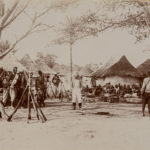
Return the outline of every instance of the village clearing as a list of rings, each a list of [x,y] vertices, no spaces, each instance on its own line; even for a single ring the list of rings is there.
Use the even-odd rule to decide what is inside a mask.
[[[150,119],[147,114],[147,117],[142,117],[141,108],[141,104],[113,103],[102,102],[88,103],[84,103],[84,114],[79,111],[73,111],[71,108],[71,103],[61,103],[56,100],[54,101],[46,100],[46,108],[42,109],[46,116],[48,120],[46,123],[41,123],[36,119],[34,111],[32,111],[33,121],[32,119],[28,125],[27,122],[27,109],[19,109],[10,123],[4,120],[0,120],[0,150],[64,150],[142,150],[150,150],[150,144],[149,142],[150,138]],[[8,108],[7,112],[10,113],[9,110]],[[147,113],[147,107],[145,112]]]

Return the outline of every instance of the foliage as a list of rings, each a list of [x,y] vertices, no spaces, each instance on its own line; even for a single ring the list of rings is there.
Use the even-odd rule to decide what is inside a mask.
[[[42,32],[52,28],[52,27],[54,27],[44,23],[43,24],[42,17],[47,16],[50,11],[55,10],[65,9],[69,6],[75,3],[76,0],[63,0],[53,1],[53,3],[52,4],[52,0],[48,2],[47,6],[44,7],[40,5],[40,11],[35,9],[38,7],[35,0],[0,0],[0,39],[2,42],[3,38],[3,32],[6,31],[7,33],[7,28],[12,26],[12,25],[18,18],[22,19],[23,22],[25,16],[22,15],[26,15],[29,19],[31,21],[31,25],[26,29],[23,28],[24,32],[20,37],[16,37],[16,41],[12,43],[10,47],[6,49],[1,50],[0,53],[0,58],[1,58],[5,57],[8,53],[14,50],[19,43],[30,35],[34,33]],[[29,10],[32,9],[32,13],[28,13],[28,9]],[[45,1],[41,1],[41,3]]]
[[[48,67],[53,68],[56,63],[56,59],[57,57],[56,56],[51,54],[46,54],[44,57],[43,53],[39,52],[37,53],[37,57],[35,61],[36,62],[41,62],[41,61],[48,65]]]
[[[98,9],[94,11],[90,11],[80,17],[76,18],[67,18],[66,24],[64,24],[57,30],[56,30],[61,36],[53,42],[56,44],[72,43],[74,43],[78,40],[85,38],[89,36],[98,36],[98,34],[102,32],[111,28],[112,29],[123,29],[128,30],[130,34],[134,35],[138,41],[144,40],[144,39],[149,37],[150,33],[150,2],[143,1],[129,0],[104,0],[102,4],[102,0],[96,5],[100,4]]]
[[[115,14],[115,18],[113,18],[113,22],[117,25],[114,27],[124,29],[128,29],[129,33],[135,36],[137,40],[137,42],[144,40],[144,39],[149,37],[150,33],[150,2],[146,1],[130,0],[121,0],[119,1],[115,0],[111,3],[107,3],[108,9],[113,10],[111,11]]]
[[[11,45],[9,41],[7,40],[5,41],[0,41],[0,53],[2,53],[6,51],[6,50],[10,48]]]

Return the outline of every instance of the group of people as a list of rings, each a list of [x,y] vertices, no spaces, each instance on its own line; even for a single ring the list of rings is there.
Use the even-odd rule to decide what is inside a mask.
[[[140,97],[141,93],[140,88],[140,86],[135,84],[131,85],[129,85],[123,84],[125,85],[120,84],[112,85],[111,83],[107,83],[104,85],[103,86],[99,84],[100,85],[96,85],[96,79],[95,81],[92,77],[91,80],[91,84],[90,88],[87,84],[84,88],[83,91],[87,93],[91,93],[95,96],[108,95],[115,95],[119,97]]]
[[[132,85],[127,85],[123,84],[125,85],[118,84],[114,85],[114,86],[109,83],[108,83],[104,85],[102,90],[103,90],[104,95],[106,92],[106,94],[115,95],[121,97],[139,97],[141,92],[140,91],[140,86],[134,84]]]
[[[15,106],[21,98],[23,99],[21,105],[22,107],[26,107],[29,94],[29,89],[34,96],[37,100],[39,104],[39,105],[44,107],[45,105],[44,101],[48,96],[48,85],[50,76],[45,76],[39,69],[38,74],[38,76],[37,77],[33,77],[33,73],[28,73],[24,71],[19,73],[17,67],[14,67],[12,72],[10,71],[5,71],[5,70],[1,68],[0,71],[0,80],[1,98],[1,103],[5,106],[11,105],[9,106],[14,107],[16,107]],[[55,74],[52,79],[52,81],[54,92],[53,94],[56,96],[58,95],[57,89],[59,85],[60,81],[59,76],[56,74]],[[23,97],[22,96],[25,91],[25,93]],[[27,89],[26,91],[24,90]],[[29,88],[26,88],[27,87]]]
[[[43,71],[38,71],[38,75],[37,77],[33,77],[33,73],[28,73],[24,71],[19,73],[17,67],[14,67],[12,72],[10,71],[6,71],[2,69],[0,69],[0,87],[1,97],[0,102],[5,106],[10,105],[11,107],[15,107],[15,106],[22,96],[24,91],[25,91],[26,87],[28,87],[26,93],[23,97],[22,100],[21,106],[27,106],[27,103],[29,91],[35,96],[39,105],[45,107],[45,103],[44,102],[47,97],[49,97],[49,92],[50,88],[53,95],[55,98],[59,98],[61,95],[59,88],[61,84],[62,86],[62,82],[58,74],[55,74],[51,79],[50,75],[45,76],[42,72]],[[103,86],[99,85],[100,86],[96,86],[95,82],[91,78],[92,88],[87,87],[89,86],[84,87],[82,81],[82,77],[77,74],[73,77],[72,84],[72,104],[74,111],[77,107],[77,103],[80,110],[81,108],[82,110],[82,96],[83,92],[90,92],[98,96],[100,96],[100,94],[104,94],[117,95],[122,97],[128,94],[132,95],[135,94],[139,97],[142,96],[143,102],[142,108],[143,112],[143,116],[145,115],[144,113],[146,104],[148,103],[149,113],[150,115],[150,72],[148,72],[148,76],[144,79],[141,89],[139,86],[135,85],[130,86],[128,85],[124,85],[118,84],[114,86],[109,83]]]
[[[46,98],[51,98],[50,96],[61,99],[62,95],[63,94],[68,91],[65,91],[65,88],[59,75],[58,74],[54,74],[54,76],[48,75],[43,74],[42,71],[38,71],[38,75],[37,77],[33,77],[33,73],[32,72],[28,73],[24,71],[20,72],[19,73],[17,67],[14,67],[12,72],[10,71],[6,71],[2,69],[0,69],[0,81],[1,97],[0,101],[3,106],[11,106],[9,107],[13,108],[16,106],[20,99],[22,99],[21,105],[19,106],[23,107],[27,107],[28,99],[31,98],[28,93],[32,94],[39,104],[41,108],[41,106],[45,107],[45,103],[44,102]],[[82,80],[81,78],[78,74],[74,76],[72,84],[72,99],[73,109],[75,110],[77,107],[76,102],[78,102],[78,105],[79,109],[82,109],[82,92],[81,94],[82,86]],[[62,92],[62,86],[64,87]],[[25,94],[22,93],[26,92],[25,93]]]
[[[103,86],[96,86],[96,83],[94,79],[92,80],[91,78],[91,83],[94,83],[92,87],[91,93],[92,91],[96,96],[96,94],[100,95],[98,94],[113,94],[117,95],[121,97],[125,97],[130,95],[134,97],[134,96],[141,97],[142,99],[142,112],[144,117],[145,115],[145,108],[147,103],[148,105],[148,109],[149,115],[150,117],[150,71],[148,71],[143,80],[143,82],[141,86],[135,85],[133,84],[132,86],[128,85],[121,85],[119,84],[114,86],[109,83],[108,83],[102,87]],[[87,86],[86,91],[90,90],[89,89]]]

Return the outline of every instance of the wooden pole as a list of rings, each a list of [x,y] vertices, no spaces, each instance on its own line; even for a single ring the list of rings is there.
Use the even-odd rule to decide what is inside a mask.
[[[72,99],[72,87],[73,89],[72,84],[72,78],[73,70],[73,66],[72,53],[72,43],[70,41],[70,81],[71,95],[71,101]]]
[[[28,86],[28,116],[27,120],[28,118],[27,122],[28,124],[30,119],[31,121],[31,110],[30,97],[31,96],[30,89],[30,83],[31,85],[30,76],[30,71],[29,69],[29,73]]]

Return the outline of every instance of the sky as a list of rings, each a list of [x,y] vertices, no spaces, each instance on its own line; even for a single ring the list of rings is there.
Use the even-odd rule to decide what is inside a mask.
[[[110,29],[105,32],[101,33],[98,37],[89,37],[76,42],[73,46],[73,63],[79,65],[85,65],[91,63],[105,63],[112,57],[119,59],[122,55],[126,55],[130,62],[136,67],[150,57],[150,52],[143,52],[149,49],[150,45],[149,43],[150,39],[145,40],[140,43],[135,43],[136,41],[135,37],[130,35],[127,30],[118,30],[120,29],[112,30]],[[17,51],[16,56],[19,58],[23,57],[24,54],[29,53],[34,59],[36,55],[36,52],[40,52],[54,54],[57,56],[57,63],[69,64],[70,59],[69,56],[69,45],[55,45],[51,42],[56,39],[60,35],[52,29],[51,30],[44,32],[34,34],[30,36],[21,42],[17,47]],[[51,11],[46,17],[42,18],[42,21],[50,25],[60,25],[66,21],[66,17],[76,17],[88,12],[89,10],[93,10],[97,8],[95,4],[96,0],[80,0],[79,5],[74,5],[64,10],[56,11]],[[6,37],[13,41],[20,35],[26,31],[31,22],[31,21],[25,14],[19,18],[14,24],[12,24],[11,28],[6,31]],[[40,10],[41,3],[34,3],[33,7],[27,10],[28,14],[34,15],[35,10],[34,8],[38,8],[37,11],[41,11]]]

